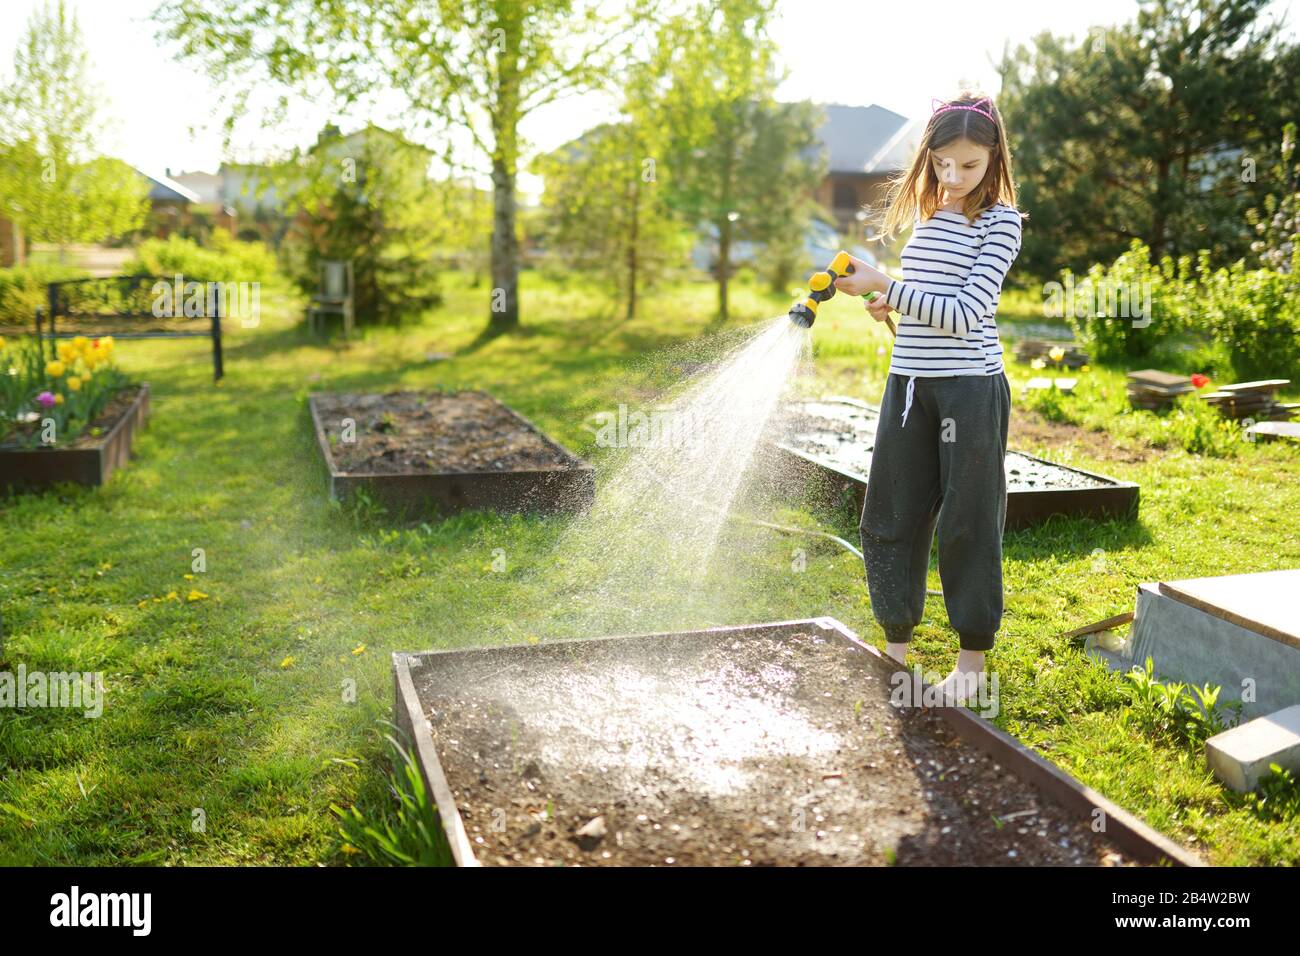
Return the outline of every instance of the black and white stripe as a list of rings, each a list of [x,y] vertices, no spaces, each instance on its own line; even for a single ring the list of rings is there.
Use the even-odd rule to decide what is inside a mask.
[[[1011,206],[999,202],[969,223],[962,213],[939,211],[930,219],[917,223],[901,255],[903,280],[890,280],[885,298],[900,315],[889,371],[910,376],[995,375],[1003,371],[1002,348],[997,331],[995,315],[1004,279],[1021,248],[1021,215]]]

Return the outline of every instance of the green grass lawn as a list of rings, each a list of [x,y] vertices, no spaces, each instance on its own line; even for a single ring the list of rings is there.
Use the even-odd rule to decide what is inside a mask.
[[[545,572],[563,520],[473,514],[406,525],[332,507],[304,401],[309,391],[471,387],[487,389],[582,455],[596,451],[587,418],[597,411],[645,401],[680,376],[678,362],[698,356],[715,299],[710,285],[675,286],[645,301],[642,319],[622,323],[615,303],[592,300],[588,285],[560,286],[525,275],[525,331],[480,343],[488,292],[448,281],[448,302],[420,326],[372,332],[353,344],[311,342],[298,331],[293,309],[272,309],[260,329],[231,332],[223,385],[212,386],[208,356],[200,342],[123,342],[120,363],[153,387],[153,414],[131,465],[100,490],[0,498],[0,610],[5,628],[0,667],[105,672],[108,704],[97,721],[57,708],[0,711],[0,864],[340,864],[369,859],[349,848],[329,807],[356,805],[368,820],[391,815],[384,721],[391,718],[390,652],[533,640],[547,635],[561,589]],[[1239,443],[1219,456],[1188,453],[1182,440],[1151,448],[1167,429],[1155,415],[1135,426],[1114,423],[1123,395],[1122,370],[1092,369],[1075,404],[1026,413],[1017,387],[1034,372],[1014,366],[1015,416],[1036,426],[1034,450],[1142,484],[1142,511],[1137,523],[1065,520],[1007,535],[1005,625],[988,663],[1000,680],[999,725],[1100,792],[1218,864],[1294,864],[1300,860],[1296,786],[1283,787],[1265,805],[1227,792],[1213,781],[1197,746],[1150,732],[1124,693],[1125,680],[1090,661],[1058,634],[1132,606],[1138,582],[1299,566],[1300,458],[1292,447]],[[859,562],[838,547],[735,524],[726,528],[722,562],[688,606],[669,593],[643,629],[833,615],[880,647]],[[855,301],[840,297],[825,307],[815,329],[815,374],[799,387],[877,400],[888,361],[886,335]],[[940,598],[931,598],[913,653],[924,669],[947,672],[957,651]],[[783,313],[789,301],[742,283],[735,291],[733,328]],[[793,500],[764,516],[856,537],[856,515],[818,513]],[[808,573],[791,573],[791,548],[808,549]],[[507,571],[493,570],[494,548],[505,551]],[[207,570],[191,570],[200,547]]]

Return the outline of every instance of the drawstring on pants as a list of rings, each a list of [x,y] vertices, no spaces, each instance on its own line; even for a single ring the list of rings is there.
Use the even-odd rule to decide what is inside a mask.
[[[907,416],[913,401],[914,392],[915,376],[910,376],[907,383],[904,408],[902,414],[902,425],[899,427],[905,427]]]

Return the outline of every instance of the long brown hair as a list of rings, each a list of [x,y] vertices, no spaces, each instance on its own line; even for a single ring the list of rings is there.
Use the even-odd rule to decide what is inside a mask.
[[[992,119],[975,110],[963,109],[939,110],[933,113],[927,125],[920,145],[908,171],[891,182],[881,239],[887,240],[902,228],[910,227],[917,215],[923,221],[932,217],[939,208],[939,181],[931,160],[931,153],[963,137],[990,150],[989,165],[981,182],[964,199],[962,211],[972,225],[979,215],[1000,201],[1016,209],[1016,191],[1012,176],[1012,156],[1002,119],[991,97],[970,91],[963,92],[946,105],[953,106],[978,104],[992,115]]]

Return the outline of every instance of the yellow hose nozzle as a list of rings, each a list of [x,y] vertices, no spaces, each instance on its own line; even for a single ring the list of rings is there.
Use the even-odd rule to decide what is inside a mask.
[[[836,254],[827,268],[812,275],[809,280],[810,296],[792,306],[789,312],[790,319],[798,325],[810,329],[815,320],[818,304],[833,297],[836,291],[834,283],[835,279],[850,274],[854,271],[850,255],[842,250]]]

